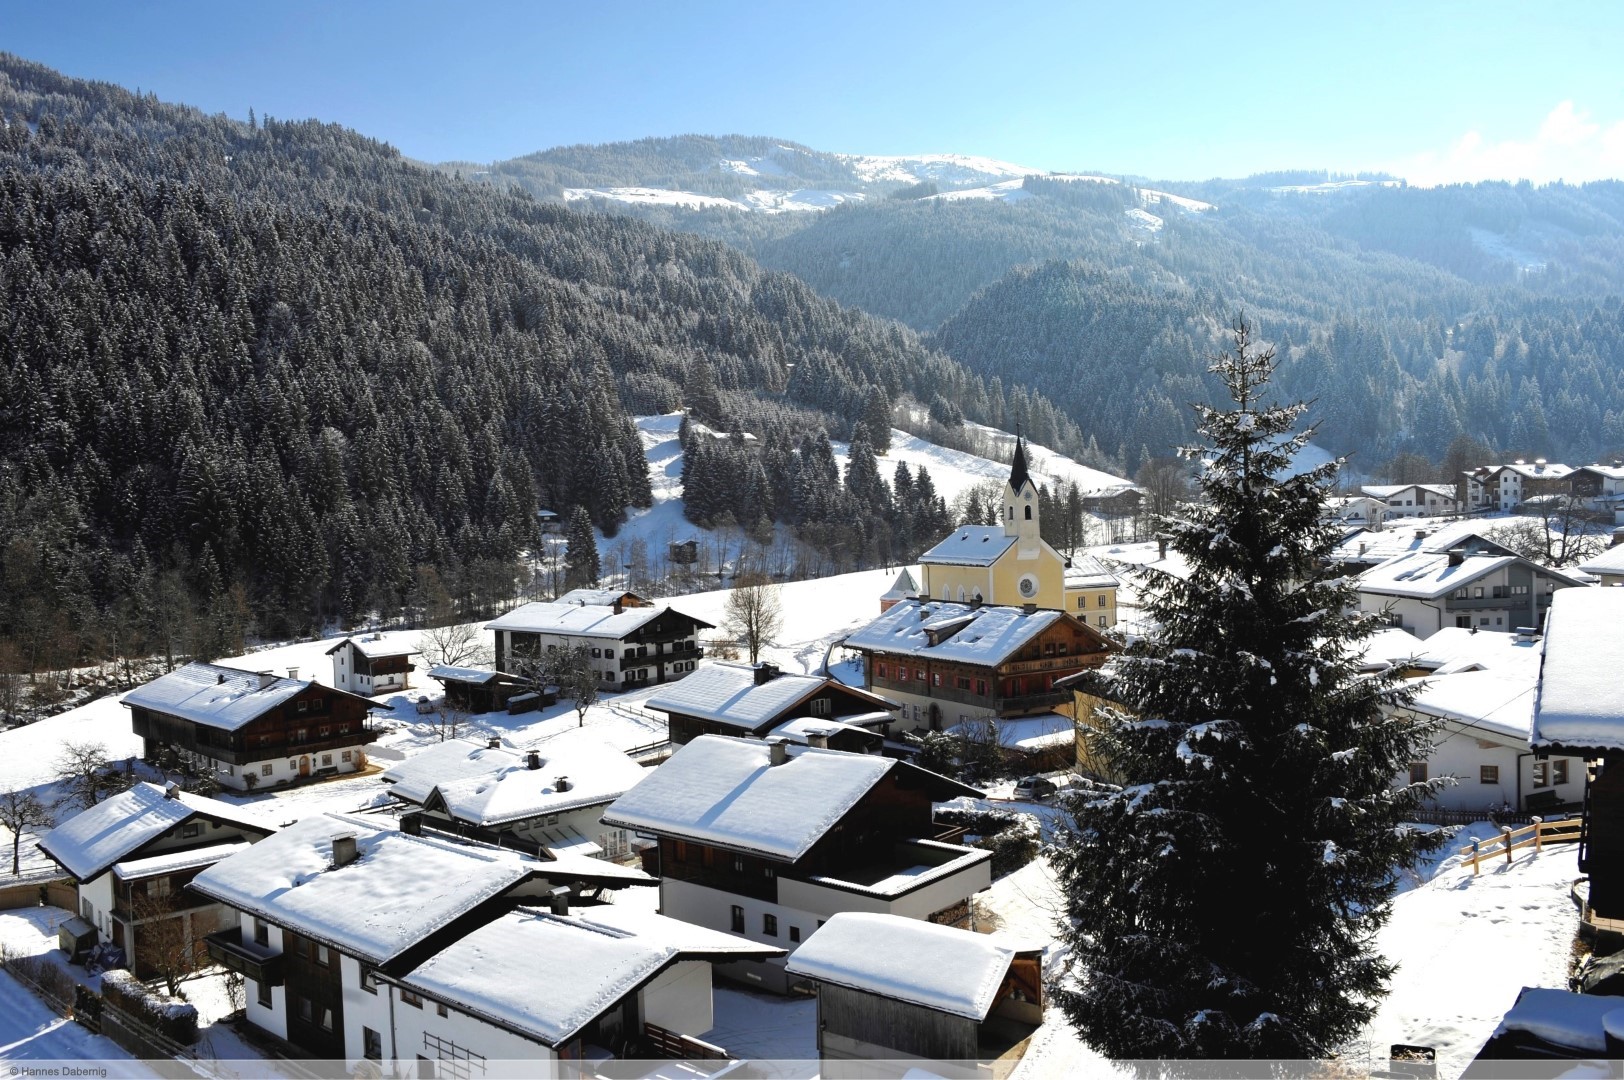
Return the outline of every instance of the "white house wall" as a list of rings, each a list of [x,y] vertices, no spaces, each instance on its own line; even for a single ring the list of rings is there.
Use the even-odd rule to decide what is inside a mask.
[[[283,1039],[287,1038],[285,986],[275,986],[271,988],[271,1005],[267,1007],[259,1004],[259,988],[252,979],[245,983],[246,1019],[257,1027]],[[279,956],[283,951],[283,941],[281,928],[268,924],[268,943],[262,947]],[[243,940],[250,943],[254,940],[254,916],[238,911],[238,919]]]
[[[311,754],[296,754],[265,759],[240,766],[207,758],[202,759],[214,770],[221,785],[239,791],[250,791],[245,776],[251,773],[256,776],[254,791],[301,782],[298,761],[300,757],[308,757],[310,761],[310,777],[322,769],[333,768],[340,774],[357,772],[364,764],[366,743],[358,743],[352,746],[336,748]],[[325,758],[331,758],[331,764],[322,764]],[[308,781],[308,776],[301,779]]]
[[[1557,760],[1566,760],[1568,770],[1568,782],[1539,788],[1534,787],[1535,759],[1524,744],[1511,744],[1451,725],[1439,732],[1439,744],[1426,758],[1429,778],[1452,777],[1457,783],[1445,787],[1436,794],[1433,805],[1446,810],[1477,811],[1497,810],[1506,805],[1521,810],[1521,799],[1537,792],[1554,791],[1563,804],[1576,804],[1584,800],[1585,762],[1580,758],[1552,759],[1546,763],[1549,776]],[[1498,783],[1484,784],[1480,779],[1482,766],[1498,766]],[[1395,784],[1408,783],[1408,773],[1395,778]]]
[[[640,994],[640,1012],[645,1022],[678,1033],[697,1035],[709,1031],[714,1025],[712,998],[711,964],[707,961],[680,961],[668,968],[643,988]]]
[[[384,1058],[394,1055],[397,1066],[394,1075],[417,1076],[418,1055],[434,1060],[440,1056],[434,1041],[449,1043],[486,1059],[485,1070],[471,1069],[469,1075],[495,1077],[554,1077],[559,1075],[556,1052],[537,1041],[530,1040],[450,1006],[443,1018],[434,1000],[423,997],[421,1009],[398,1000],[398,989],[380,986],[380,1000],[386,988],[394,992],[394,1026],[395,1046],[391,1049],[389,1029],[382,1029]],[[450,1071],[435,1069],[434,1076],[453,1076]]]
[[[96,928],[101,941],[111,941],[112,916],[114,902],[113,877],[110,871],[101,874],[90,881],[79,886],[80,915],[87,918]]]

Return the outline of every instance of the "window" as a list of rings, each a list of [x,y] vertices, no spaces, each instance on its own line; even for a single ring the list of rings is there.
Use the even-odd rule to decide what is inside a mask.
[[[778,936],[778,928],[776,915],[769,913],[764,913],[762,921],[762,931],[765,936]]]
[[[916,680],[922,682],[926,681],[926,675],[924,669],[920,668],[915,668],[915,676]]]
[[[1468,598],[1469,591],[1467,587],[1462,587],[1455,589],[1452,595],[1454,599],[1464,599]]]
[[[980,696],[985,696],[987,693],[987,684],[985,680],[981,679],[976,679],[974,686],[975,693]]]
[[[1415,784],[1427,782],[1428,777],[1428,766],[1426,762],[1411,762],[1409,766],[1410,783]]]
[[[380,1062],[382,1057],[381,1034],[377,1031],[368,1027],[363,1027],[363,1053],[366,1058],[373,1061]]]
[[[376,994],[378,989],[377,970],[368,965],[362,964],[360,971],[360,984],[362,989],[369,993]]]
[[[1086,607],[1086,602],[1087,598],[1084,596],[1079,596],[1077,599],[1077,607],[1080,609]]]
[[[271,777],[274,772],[274,765],[270,763],[266,763],[261,766],[260,774],[264,777]]]
[[[1474,598],[1484,598],[1484,586],[1476,586],[1474,589]]]
[[[1108,624],[1107,616],[1102,615],[1098,617],[1098,625],[1102,628],[1106,628]]]
[[[1510,588],[1510,594],[1514,596],[1527,596],[1530,588],[1526,585],[1512,585]]]
[[[314,1014],[312,1002],[307,998],[301,997],[297,999],[297,1007],[296,1012],[299,1019],[304,1022],[308,1023],[313,1020]]]
[[[402,987],[399,991],[399,998],[402,1003],[420,1009],[422,1006],[422,999],[419,995]]]
[[[304,713],[308,711],[309,707],[309,702],[306,700],[299,700],[296,704],[296,711],[300,713]]]
[[[436,1012],[439,1017],[446,1018],[449,1016],[449,1010],[446,1004],[442,1002],[436,1002]]]
[[[810,710],[813,716],[829,716],[832,711],[832,701],[829,697],[820,696],[813,699],[810,703]]]
[[[766,879],[774,879],[776,875],[776,871],[774,867],[768,866],[763,868],[763,874]]]
[[[1480,783],[1485,784],[1499,784],[1499,767],[1496,765],[1482,765],[1480,768]]]
[[[744,911],[742,907],[734,904],[731,908],[731,930],[736,933],[743,933],[745,929]]]
[[[329,966],[331,960],[330,951],[326,946],[312,942],[311,957],[314,963],[320,966]]]
[[[350,762],[352,759],[352,751],[346,750],[341,752],[340,759],[343,762]]]
[[[1552,763],[1553,784],[1559,785],[1569,783],[1569,763],[1567,759],[1555,759]]]
[[[199,824],[193,823],[182,826],[178,831],[179,838],[190,838],[198,836],[201,832],[201,828]]]
[[[800,942],[801,938],[800,928],[796,926],[789,926],[788,931],[789,939],[792,943],[796,943]]]
[[[262,920],[255,918],[253,925],[253,939],[256,944],[262,946],[268,946],[268,925]]]
[[[262,1007],[268,1008],[272,1007],[272,989],[270,984],[266,981],[255,981],[257,1003]]]
[[[733,869],[735,873],[744,873],[744,860],[740,857],[735,857],[733,860]],[[736,912],[739,909],[735,908]]]
[[[331,1008],[322,1008],[320,1011],[320,1025],[324,1030],[333,1031],[333,1014]]]
[[[1102,593],[1097,598],[1097,606],[1103,608],[1107,606],[1107,596]]]
[[[294,759],[289,759],[288,766],[290,771],[297,771],[297,761]]]
[[[1482,626],[1486,626],[1490,625],[1490,619],[1486,616],[1480,618],[1478,623]]]
[[[888,666],[884,663],[880,663],[876,665],[876,673],[879,678],[888,678]]]
[[[1533,765],[1533,787],[1538,788],[1550,787],[1550,763],[1546,761],[1535,761]]]
[[[932,684],[935,686],[941,686],[942,680],[941,672],[932,672]]]
[[[615,659],[615,650],[611,648],[606,648],[604,651],[604,657],[608,659]]]
[[[899,681],[909,681],[911,673],[911,669],[901,666],[899,666],[897,670],[897,677]]]
[[[593,658],[600,658],[602,650],[596,647],[591,649],[590,654]]]
[[[333,757],[331,753],[324,753],[321,758],[321,763],[323,767],[328,767],[333,765]]]
[[[970,681],[968,677],[962,676],[956,676],[954,682],[956,690],[967,691],[970,689]]]

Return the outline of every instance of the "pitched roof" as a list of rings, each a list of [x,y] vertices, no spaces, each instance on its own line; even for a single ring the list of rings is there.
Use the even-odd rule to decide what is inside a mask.
[[[312,684],[312,680],[296,680],[219,665],[194,661],[130,691],[122,700],[126,706],[138,706],[177,716],[214,728],[235,731],[289,700]]]
[[[602,815],[607,824],[690,839],[730,849],[760,853],[793,862],[803,856],[871,790],[895,770],[906,770],[940,787],[944,799],[976,790],[891,758],[811,748],[791,747],[786,763],[771,766],[769,744],[759,741],[703,734],[685,745]]]
[[[1329,558],[1332,563],[1374,563],[1403,554],[1419,552],[1446,552],[1452,548],[1461,546],[1483,553],[1510,554],[1510,550],[1492,539],[1481,521],[1452,521],[1444,524],[1432,519],[1421,521],[1408,521],[1381,529],[1361,529],[1351,532],[1333,551]]]
[[[1120,584],[1116,576],[1111,573],[1098,558],[1090,555],[1075,556],[1064,572],[1064,583],[1066,588],[1104,588],[1116,586]]]
[[[1460,562],[1452,564],[1448,553],[1415,552],[1396,556],[1361,573],[1356,580],[1359,592],[1381,595],[1432,599],[1442,596],[1518,561],[1515,556],[1465,556]]]
[[[1004,662],[1040,634],[1064,619],[1085,627],[1090,635],[1105,644],[1105,640],[1097,631],[1060,610],[1042,609],[1029,613],[1020,608],[1004,606],[974,606],[950,602],[913,600],[901,602],[846,638],[845,646],[858,650],[941,659],[992,667]]]
[[[986,1018],[1017,953],[1041,951],[1039,946],[1019,943],[998,934],[984,934],[895,915],[861,912],[840,912],[833,915],[789,957],[786,967],[791,973],[980,1021]]]
[[[381,778],[394,783],[390,793],[409,801],[425,804],[437,793],[437,804],[456,820],[482,826],[492,826],[614,801],[644,778],[645,769],[617,750],[592,739],[560,736],[537,747],[541,767],[529,768],[527,753],[454,740],[426,749],[391,767]],[[559,789],[559,779],[568,778],[568,790]]]
[[[528,907],[512,911],[471,932],[398,978],[399,982],[551,1046],[559,1046],[672,963],[687,958],[761,958],[783,954],[782,950],[655,914],[605,906],[562,917]]]
[[[544,865],[511,851],[462,845],[430,837],[408,835],[368,817],[324,813],[307,818],[202,872],[190,884],[200,893],[372,963],[383,964],[480,905],[537,876]],[[334,837],[355,836],[358,848],[356,860],[342,867],[332,866]]]
[[[903,568],[899,573],[894,583],[886,593],[882,594],[881,599],[908,599],[918,594],[920,590],[919,586],[909,569]]]
[[[346,645],[352,646],[359,652],[370,659],[389,657],[418,655],[421,651],[414,647],[413,642],[398,634],[387,637],[380,631],[370,634],[346,637],[325,652],[330,656]]]
[[[613,606],[614,602],[629,596],[638,601],[643,601],[640,596],[627,590],[608,588],[595,589],[577,588],[558,596],[555,602],[585,605],[602,606]]]
[[[1618,631],[1624,624],[1624,590],[1613,588],[1564,589],[1555,593],[1547,619],[1531,742],[1532,749],[1562,748],[1600,753],[1624,750],[1624,685],[1618,677],[1624,666],[1624,638]]]
[[[89,881],[119,861],[127,859],[173,829],[200,817],[267,834],[276,832],[278,827],[250,810],[217,799],[176,791],[173,798],[165,797],[165,789],[151,783],[139,783],[126,791],[113,795],[93,807],[85,809],[47,833],[38,842],[39,847],[81,881]]]
[[[1616,544],[1577,566],[1582,571],[1597,575],[1606,574],[1610,576],[1624,574],[1624,544]]]
[[[735,663],[713,663],[703,665],[679,681],[667,684],[645,700],[644,707],[656,711],[689,715],[753,731],[790,713],[812,696],[829,687],[883,708],[891,708],[892,704],[881,697],[823,676],[783,673],[758,684],[754,666]]]
[[[547,633],[571,636],[619,640],[636,631],[668,610],[703,627],[712,627],[709,623],[664,606],[623,608],[618,614],[612,606],[551,602],[535,602],[520,606],[486,625],[486,629]]]
[[[1027,455],[1023,439],[1017,435],[1015,450],[1012,459],[1008,486],[1014,492],[1019,493],[1025,485],[1032,482],[1029,473]]]
[[[920,556],[921,563],[978,566],[991,565],[1016,542],[1016,537],[1006,534],[1002,526],[966,526],[960,527]]]

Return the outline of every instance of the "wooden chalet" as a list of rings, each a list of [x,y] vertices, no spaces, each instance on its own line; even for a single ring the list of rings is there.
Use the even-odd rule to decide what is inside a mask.
[[[170,749],[195,768],[211,770],[223,786],[243,791],[300,782],[318,777],[358,771],[366,765],[365,747],[382,733],[369,723],[369,710],[382,707],[364,698],[314,682],[194,661],[128,693],[122,703],[131,710],[132,728],[144,741],[144,757],[152,761]]]
[[[829,720],[859,716],[886,726],[897,704],[879,696],[828,677],[784,673],[774,664],[709,663],[687,678],[647,698],[643,707],[667,715],[671,742],[682,745],[703,734],[765,736],[787,722],[803,716]]]
[[[392,640],[377,632],[358,637],[347,637],[327,651],[333,666],[333,686],[340,690],[367,697],[393,691],[411,689],[412,657],[420,652],[399,635]]]
[[[603,605],[551,602],[526,603],[486,625],[494,634],[495,669],[517,675],[551,650],[587,649],[602,689],[624,690],[677,680],[693,671],[702,654],[697,635],[714,625],[667,606],[627,606],[622,602]]]
[[[1118,647],[1100,631],[1064,611],[1026,607],[992,606],[914,599],[897,604],[845,640],[845,646],[865,656],[865,688],[901,703],[901,719],[936,729],[987,717],[1008,718],[1047,712],[1070,699],[1070,692],[1055,683],[1067,676],[1102,665]]]
[[[660,911],[672,917],[792,950],[822,922],[840,911],[877,911],[939,923],[969,923],[971,896],[990,885],[990,852],[936,841],[932,803],[980,793],[975,789],[894,758],[791,746],[781,739],[759,740],[703,735],[690,741],[604,812],[602,822],[658,837],[658,846],[645,851],[645,868],[660,876]],[[793,984],[779,960],[739,962],[727,974],[747,984],[785,993]]]

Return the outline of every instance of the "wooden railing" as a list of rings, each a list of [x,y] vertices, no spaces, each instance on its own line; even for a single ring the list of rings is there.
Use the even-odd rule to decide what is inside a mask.
[[[666,1058],[676,1060],[733,1060],[726,1050],[709,1043],[645,1022],[644,1035],[653,1052]]]
[[[1531,825],[1515,830],[1508,826],[1501,827],[1499,836],[1485,841],[1476,840],[1461,848],[1463,863],[1471,865],[1474,875],[1478,874],[1482,863],[1501,857],[1509,864],[1515,852],[1531,847],[1538,853],[1546,843],[1576,843],[1581,839],[1582,818],[1571,818],[1548,822],[1535,816]]]

